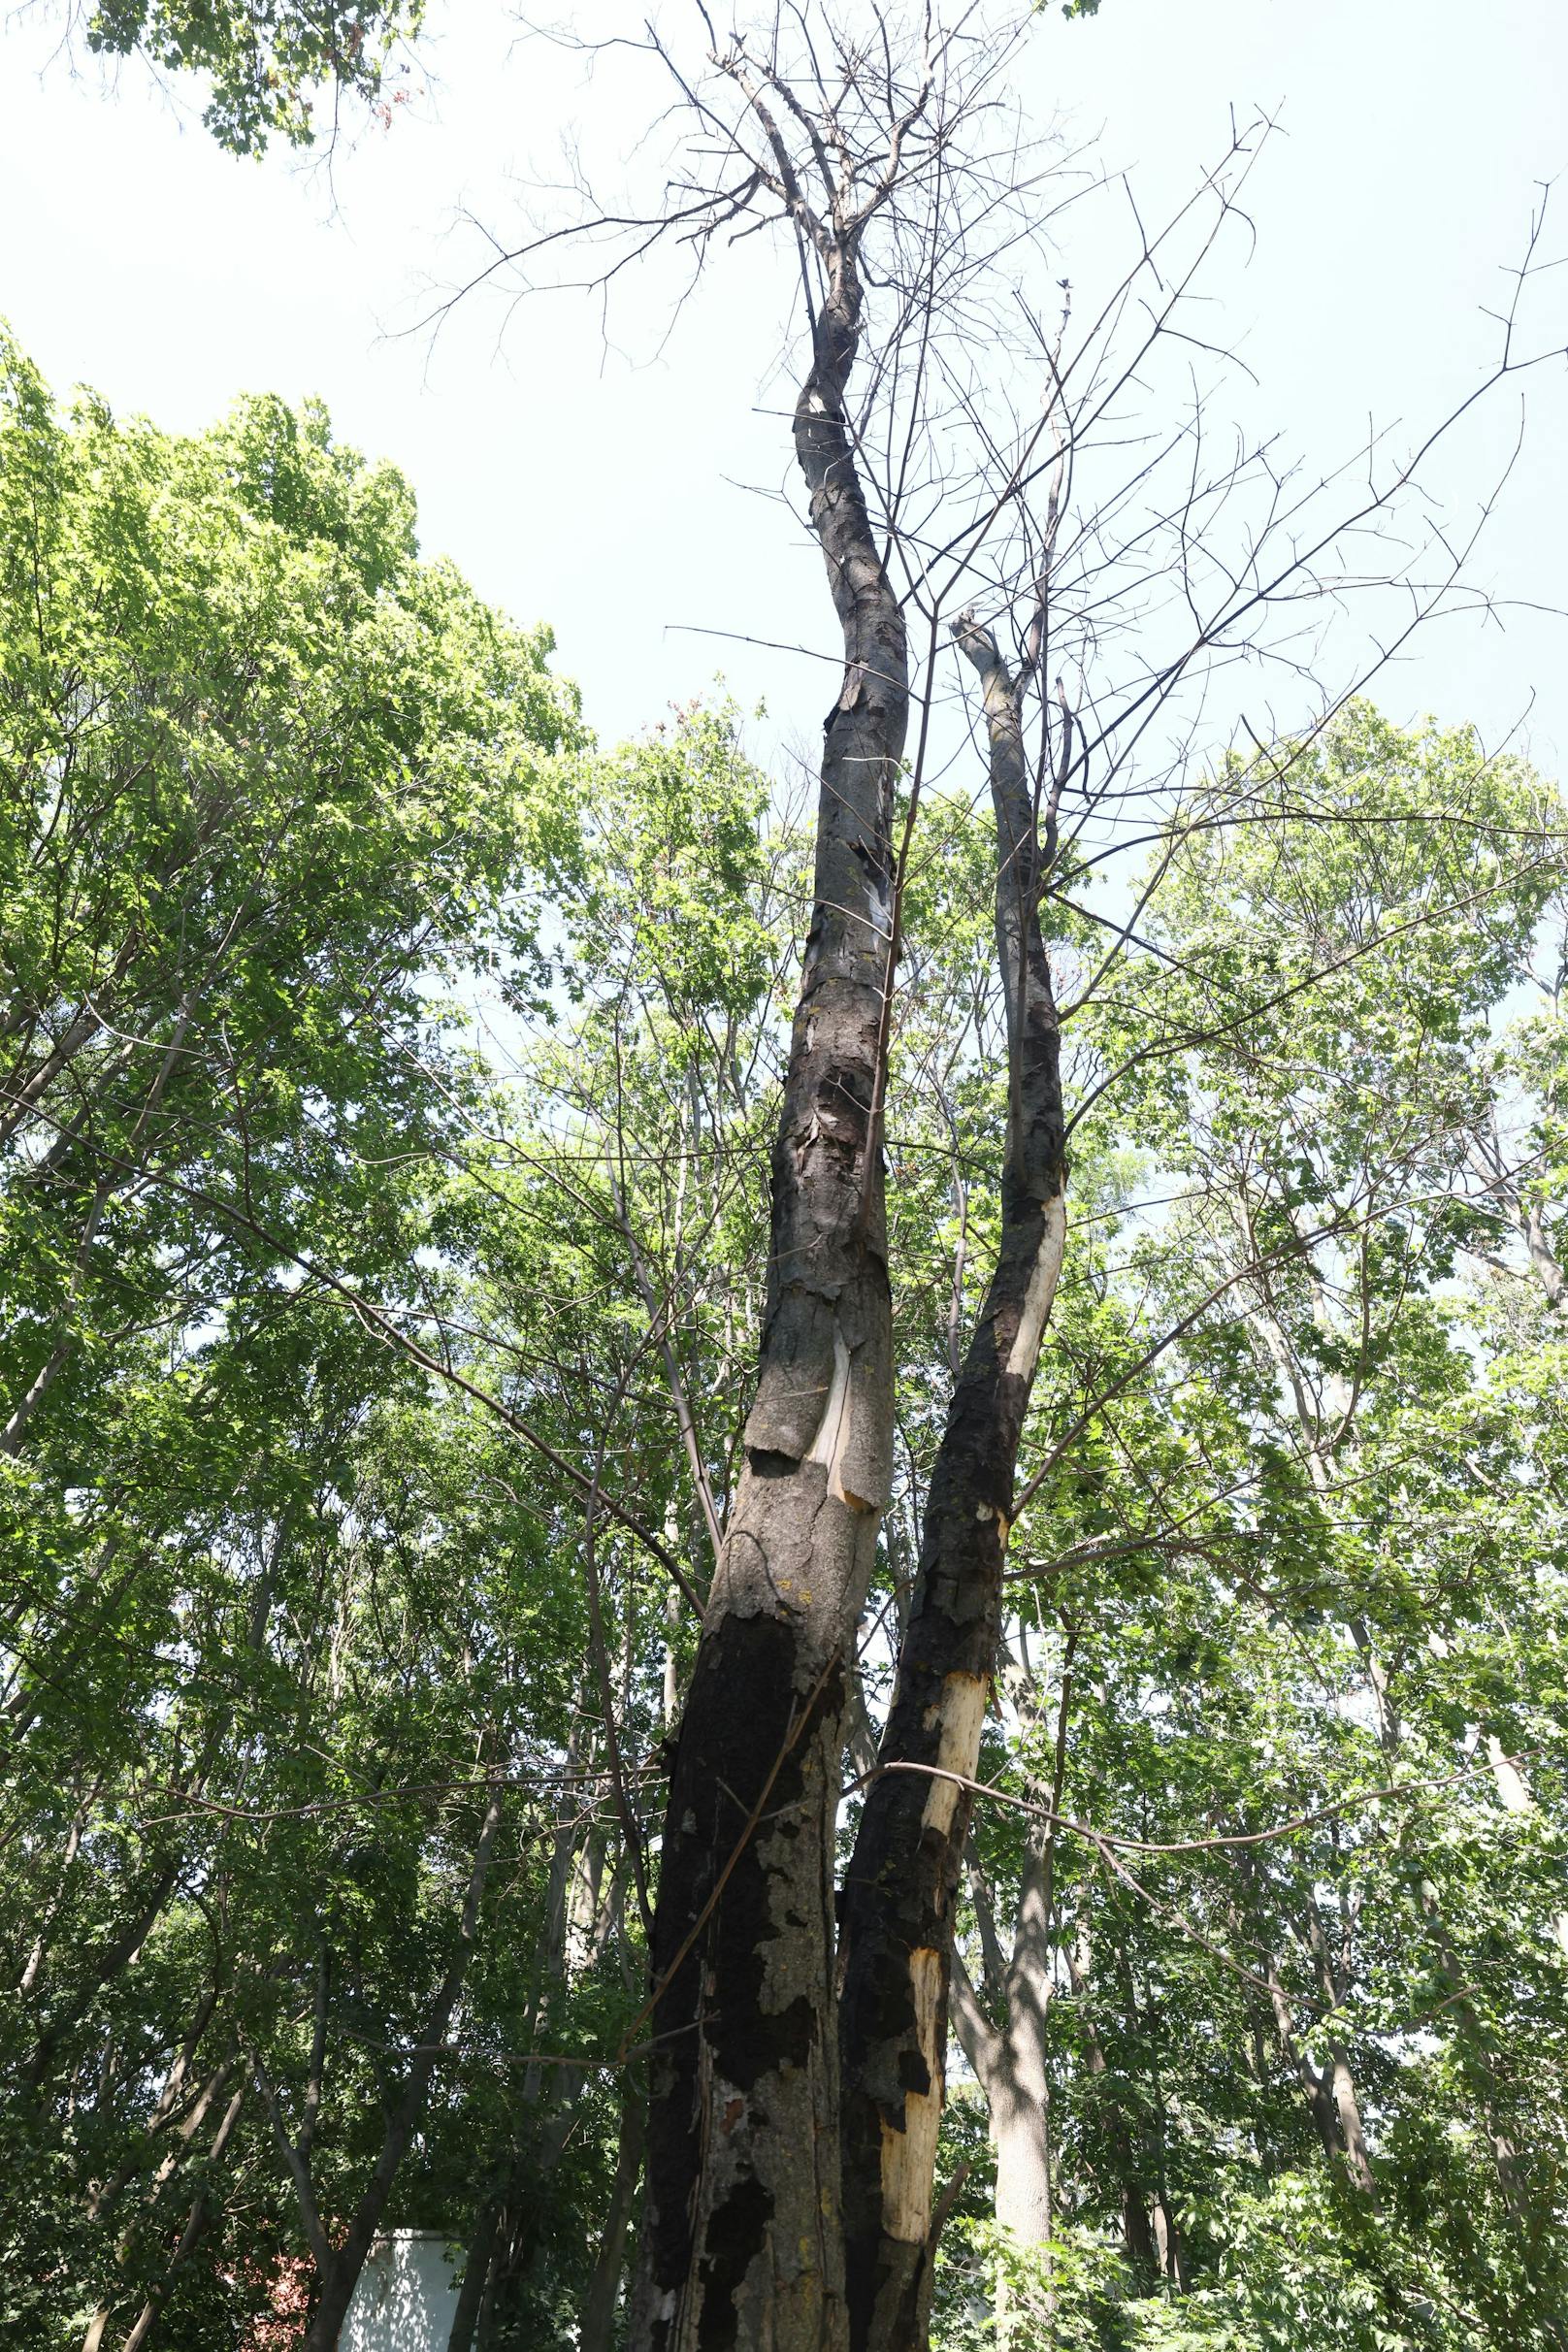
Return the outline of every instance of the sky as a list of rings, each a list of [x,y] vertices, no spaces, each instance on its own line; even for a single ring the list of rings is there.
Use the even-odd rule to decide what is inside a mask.
[[[609,322],[582,296],[466,301],[436,335],[416,323],[479,250],[466,214],[505,232],[576,121],[616,168],[634,169],[647,99],[630,76],[598,75],[519,33],[504,10],[433,0],[410,102],[336,152],[331,173],[282,156],[238,162],[213,147],[191,102],[127,63],[110,88],[95,62],[60,51],[58,18],[35,7],[0,29],[0,311],[61,392],[80,381],[171,428],[199,429],[243,389],[324,398],[341,438],[401,465],[417,491],[424,547],[452,555],[483,595],[522,621],[548,620],[602,739],[637,731],[722,672],[745,704],[766,698],[772,735],[808,738],[826,704],[820,665],[744,638],[833,646],[817,557],[776,494],[791,463],[771,377],[792,290],[760,241],[727,259],[665,337],[668,285],[655,272],[628,287]],[[1043,12],[1025,53],[1020,93],[1034,117],[1129,176],[1147,219],[1182,198],[1225,143],[1231,113],[1277,112],[1280,125],[1248,193],[1256,240],[1235,245],[1211,289],[1215,331],[1253,370],[1248,421],[1318,473],[1348,458],[1373,426],[1408,445],[1486,374],[1541,186],[1568,162],[1568,10],[1545,0],[1108,0],[1090,23]],[[1559,358],[1510,386],[1474,421],[1437,474],[1446,529],[1465,533],[1524,429],[1524,441],[1475,559],[1474,573],[1499,600],[1493,618],[1441,623],[1376,689],[1392,718],[1468,719],[1556,770],[1568,742],[1568,370]],[[1540,274],[1526,293],[1524,343],[1568,346],[1568,267]],[[1084,302],[1106,259],[1091,233],[1063,256]],[[1539,257],[1568,256],[1568,186],[1557,191]]]

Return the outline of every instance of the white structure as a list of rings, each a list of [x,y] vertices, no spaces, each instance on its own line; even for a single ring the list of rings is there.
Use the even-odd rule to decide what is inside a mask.
[[[441,2233],[398,2230],[376,2239],[358,2280],[339,2340],[340,2352],[445,2352],[457,2303],[462,2255]]]

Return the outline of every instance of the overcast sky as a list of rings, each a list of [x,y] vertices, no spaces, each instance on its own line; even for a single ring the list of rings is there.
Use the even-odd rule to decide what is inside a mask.
[[[563,123],[585,117],[604,155],[631,151],[638,101],[625,82],[594,85],[474,0],[430,0],[429,86],[337,157],[331,180],[285,158],[243,164],[217,152],[195,117],[128,65],[112,96],[88,60],[78,77],[36,13],[0,35],[0,310],[59,389],[87,380],[118,408],[196,429],[244,388],[325,398],[341,437],[402,465],[418,493],[425,547],[454,555],[483,594],[522,620],[548,619],[602,736],[636,729],[722,670],[746,701],[766,694],[774,726],[809,734],[826,701],[812,665],[699,633],[833,640],[815,559],[782,506],[745,487],[776,488],[788,472],[787,426],[758,408],[791,295],[759,240],[703,288],[660,354],[657,283],[628,290],[605,355],[595,307],[579,298],[463,308],[438,340],[403,330],[474,250],[454,224],[464,205],[502,231],[517,214],[513,176],[549,163]],[[1498,338],[1484,310],[1503,305],[1540,190],[1568,161],[1568,9],[1543,0],[1106,0],[1095,22],[1042,16],[1028,51],[1026,101],[1133,176],[1144,216],[1158,217],[1225,145],[1231,109],[1280,108],[1285,135],[1271,145],[1249,198],[1257,249],[1236,248],[1215,287],[1217,325],[1258,376],[1250,417],[1321,472],[1364,441],[1369,420],[1409,440],[1486,373]],[[1377,689],[1390,715],[1474,718],[1494,741],[1532,709],[1522,739],[1551,767],[1568,740],[1565,624],[1546,612],[1509,611],[1505,627],[1451,622]],[[1526,443],[1477,561],[1478,576],[1514,604],[1568,604],[1568,377],[1557,362],[1529,378]],[[1519,432],[1519,393],[1510,390],[1456,450],[1441,478],[1454,529],[1466,528]],[[1568,343],[1568,267],[1538,280],[1527,310],[1534,342]],[[1094,237],[1063,258],[1080,287],[1094,283]],[[1542,256],[1568,254],[1568,186]]]

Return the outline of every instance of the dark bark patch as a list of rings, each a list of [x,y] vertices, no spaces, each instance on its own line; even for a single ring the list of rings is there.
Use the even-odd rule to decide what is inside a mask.
[[[790,1848],[809,1842],[789,1809],[813,1803],[806,1770],[819,1738],[812,1722],[799,1723],[799,1630],[784,1619],[757,1616],[725,1619],[704,1647],[683,1718],[667,1825],[653,1964],[655,1981],[661,1980],[693,1920],[705,1912],[718,1875],[733,1865],[695,1946],[680,1962],[659,2002],[654,2027],[661,2041],[647,2144],[653,2277],[660,2288],[679,2288],[691,2254],[690,2195],[702,2163],[702,2095],[698,2059],[699,2035],[707,2039],[714,2073],[736,2094],[748,2098],[769,2075],[809,2063],[822,2025],[805,1992],[774,2009],[764,2008],[770,1947],[781,1933],[795,1942],[780,1899],[778,1831],[788,1821],[797,1830]],[[700,2343],[734,2343],[734,2334],[708,2334],[757,2249],[771,2211],[771,2198],[753,2176],[737,2182],[704,2233],[716,2285],[705,2295]],[[836,1725],[841,1709],[841,1675],[833,1673],[817,1691],[809,1712]],[[763,1816],[736,1857],[735,1849],[759,1807]]]
[[[758,2179],[749,2177],[737,2184],[713,2217],[709,2239],[715,2249],[701,2263],[702,2303],[698,2334],[699,2352],[733,2352],[739,2340],[740,2315],[736,2300],[753,2261],[764,2251],[773,2200]]]
[[[747,1452],[748,1464],[754,1475],[762,1479],[775,1479],[785,1477],[797,1469],[799,1458],[777,1450],[761,1448],[749,1448]]]
[[[917,2049],[906,2047],[899,2053],[898,2070],[900,2088],[906,2095],[927,2096],[931,2088],[931,2077],[927,2062]],[[903,2119],[901,2111],[897,2120],[897,2128],[903,2129]]]

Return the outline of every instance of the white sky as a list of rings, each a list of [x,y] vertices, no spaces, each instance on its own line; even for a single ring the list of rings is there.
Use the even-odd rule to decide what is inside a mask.
[[[60,391],[80,380],[171,427],[199,428],[243,388],[323,396],[342,438],[401,464],[418,492],[425,547],[453,554],[482,593],[522,620],[549,619],[602,737],[636,729],[723,670],[745,702],[764,694],[779,729],[809,737],[829,698],[815,665],[682,633],[706,627],[793,641],[833,639],[817,560],[781,507],[735,485],[777,486],[788,471],[787,426],[756,411],[792,290],[757,240],[702,289],[664,355],[655,358],[657,287],[634,288],[612,323],[627,356],[604,357],[594,307],[579,298],[464,310],[440,340],[387,334],[417,314],[421,287],[462,273],[451,222],[463,202],[500,227],[516,215],[507,174],[548,163],[562,125],[589,114],[600,142],[629,150],[636,119],[618,97],[510,33],[488,0],[431,0],[426,59],[440,84],[338,158],[333,182],[283,158],[246,165],[218,153],[195,118],[127,66],[112,98],[89,60],[78,80],[36,16],[0,32],[0,309]],[[1156,219],[1225,146],[1230,110],[1282,105],[1285,129],[1254,182],[1255,258],[1221,274],[1216,324],[1261,378],[1248,412],[1322,471],[1364,439],[1368,417],[1414,437],[1486,371],[1497,340],[1480,308],[1503,303],[1539,189],[1568,159],[1568,8],[1544,0],[1105,0],[1100,19],[1075,26],[1044,14],[1029,52],[1029,101],[1042,119],[1061,110],[1073,139],[1103,128],[1105,160],[1133,169],[1143,216]],[[1521,740],[1551,768],[1568,740],[1564,622],[1518,612],[1503,627],[1451,621],[1376,691],[1392,717],[1475,718],[1494,742],[1536,702]],[[1568,604],[1568,371],[1555,362],[1529,378],[1527,442],[1478,559],[1477,574],[1505,598]],[[1518,392],[1507,393],[1444,474],[1454,528],[1465,529],[1519,428]],[[1529,308],[1532,343],[1568,344],[1568,266],[1538,280]],[[1096,266],[1093,246],[1063,257],[1087,301]],[[1568,255],[1568,187],[1542,252]]]

